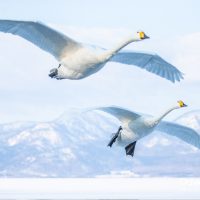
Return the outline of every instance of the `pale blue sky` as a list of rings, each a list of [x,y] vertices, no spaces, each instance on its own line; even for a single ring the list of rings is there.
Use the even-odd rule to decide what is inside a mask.
[[[199,92],[200,80],[198,74],[200,59],[199,61],[200,43],[200,28],[199,24],[200,18],[200,1],[196,0],[175,0],[162,1],[156,0],[144,1],[125,0],[121,1],[107,0],[96,1],[88,0],[83,1],[79,0],[49,0],[36,1],[20,0],[16,1],[10,0],[0,0],[0,19],[11,19],[40,21],[52,25],[62,26],[65,34],[78,39],[84,42],[90,42],[110,46],[116,43],[121,36],[123,32],[134,32],[141,28],[150,35],[151,40],[128,46],[129,49],[149,51],[154,51],[170,62],[174,64],[182,71],[186,73],[186,79],[179,84],[174,85],[162,79],[134,67],[116,64],[109,64],[100,72],[86,79],[79,81],[73,81],[67,80],[61,81],[51,80],[48,76],[48,71],[59,63],[50,55],[42,51],[28,42],[18,37],[11,36],[7,34],[0,33],[0,68],[3,75],[0,80],[0,92],[1,98],[0,111],[0,123],[12,121],[25,120],[52,120],[70,107],[82,107],[106,105],[112,104],[132,109],[139,112],[156,114],[165,109],[177,100],[182,99],[191,106],[183,111],[174,112],[173,118],[187,111],[200,108],[200,96]]]
[[[35,1],[29,0],[20,0],[16,1],[10,0],[0,0],[1,15],[0,13],[1,18],[12,19],[36,20],[54,23],[66,24],[70,26],[97,27],[123,27],[128,28],[135,27],[143,29],[153,33],[158,33],[163,35],[184,34],[199,31],[199,14],[200,2],[197,0],[169,0],[165,1],[155,0],[144,0],[140,1],[136,0],[108,0],[97,1],[91,0],[56,0],[58,1],[50,0]]]

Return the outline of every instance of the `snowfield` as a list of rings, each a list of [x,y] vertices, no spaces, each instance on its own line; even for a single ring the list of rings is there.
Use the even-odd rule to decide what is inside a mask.
[[[26,179],[0,179],[0,199],[4,200],[7,199],[51,199],[55,200],[78,199],[159,199],[182,199],[180,200],[189,199],[199,199],[200,193],[199,189],[200,185],[200,179],[194,178],[125,178],[127,179],[121,178],[95,178],[89,178],[85,179],[81,178],[77,178],[55,179],[57,178],[49,179]]]

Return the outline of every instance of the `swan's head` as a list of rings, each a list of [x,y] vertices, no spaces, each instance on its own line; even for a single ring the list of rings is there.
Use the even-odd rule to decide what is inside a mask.
[[[186,107],[188,106],[181,100],[179,100],[178,102],[177,100],[178,106],[179,108]]]
[[[137,36],[138,40],[150,39],[149,38],[151,37],[149,37],[142,31],[137,31]]]

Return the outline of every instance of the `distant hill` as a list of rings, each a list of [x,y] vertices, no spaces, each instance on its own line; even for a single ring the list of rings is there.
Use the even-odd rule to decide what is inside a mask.
[[[118,121],[97,112],[91,112],[80,114],[78,110],[73,109],[64,113],[61,117],[50,122],[19,122],[0,125],[0,177],[109,177],[150,177],[154,176],[191,177],[200,177],[200,150],[197,149],[174,137],[156,132],[148,136],[137,143],[135,153],[135,157],[126,156],[123,148],[115,146],[108,148],[107,144],[110,139],[112,133],[117,131],[119,125]],[[200,111],[194,111],[185,114],[178,118],[175,122],[191,127],[200,132]]]

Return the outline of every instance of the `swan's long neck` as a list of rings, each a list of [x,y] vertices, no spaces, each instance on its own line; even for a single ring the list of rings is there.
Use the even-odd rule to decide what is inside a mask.
[[[136,38],[132,37],[128,37],[130,38],[127,38],[121,42],[115,47],[107,52],[110,57],[112,57],[114,55],[123,48],[129,44],[133,42],[141,41],[141,40],[135,37]]]
[[[181,107],[178,106],[174,106],[172,107],[166,111],[158,117],[155,119],[155,124],[159,123],[162,119],[172,111]]]

